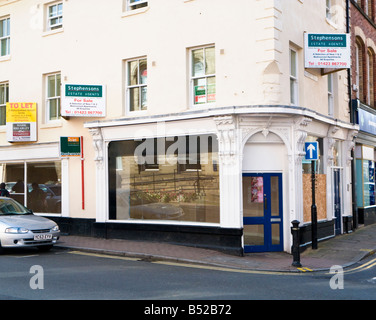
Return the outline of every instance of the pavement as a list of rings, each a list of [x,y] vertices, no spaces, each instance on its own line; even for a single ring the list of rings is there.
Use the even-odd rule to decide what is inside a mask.
[[[206,249],[166,243],[96,238],[70,235],[62,235],[56,246],[58,247],[94,253],[114,255],[137,258],[148,261],[167,261],[176,263],[195,264],[221,268],[271,272],[310,272],[328,270],[335,265],[345,268],[351,266],[376,252],[376,224],[368,226],[363,226],[348,234],[343,234],[327,240],[318,242],[318,247],[315,251],[310,247],[300,254],[300,262],[302,267],[292,267],[293,256],[287,252],[267,253],[248,253],[243,256],[237,256],[226,254],[216,250]]]

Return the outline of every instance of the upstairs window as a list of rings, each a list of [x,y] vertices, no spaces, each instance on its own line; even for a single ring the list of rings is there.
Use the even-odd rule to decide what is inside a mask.
[[[60,72],[55,74],[49,75],[47,77],[47,95],[46,99],[47,115],[47,121],[52,121],[61,119],[60,118],[60,92],[61,80],[61,76]]]
[[[9,83],[1,83],[0,86],[0,125],[2,126],[6,124],[6,103],[9,102]]]
[[[148,6],[148,1],[146,0],[126,0],[127,2],[127,11],[129,11],[141,8]]]
[[[142,111],[147,110],[147,58],[141,58],[139,59],[131,60],[127,62],[127,89],[128,105],[128,109],[130,112],[137,111]]]
[[[1,57],[10,55],[10,18],[0,19],[0,55]]]
[[[215,47],[213,46],[206,47],[195,49],[191,51],[191,85],[193,89],[193,105],[198,105],[203,104],[212,103],[216,102],[216,77],[215,54]]]
[[[290,49],[290,102],[293,106],[298,104],[298,73],[297,68],[298,70],[297,63],[297,53],[294,49]]]
[[[332,16],[331,11],[331,0],[326,0],[326,18],[329,20],[331,20]]]
[[[62,2],[60,3],[56,3],[52,5],[48,6],[48,10],[47,17],[48,15],[47,22],[47,30],[53,30],[57,29],[62,28],[63,24],[63,4]]]

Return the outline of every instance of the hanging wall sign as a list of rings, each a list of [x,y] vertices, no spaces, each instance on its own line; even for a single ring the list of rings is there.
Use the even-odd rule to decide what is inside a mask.
[[[37,104],[30,102],[23,102],[19,103],[8,102],[6,105],[6,120],[7,142],[22,142],[37,141]]]
[[[328,34],[304,33],[305,55],[305,68],[319,68],[342,69],[351,68],[351,49],[350,34]]]
[[[81,151],[82,153],[81,146],[81,137],[60,137],[60,153],[61,157],[81,157]]]
[[[62,84],[61,109],[61,115],[69,117],[106,117],[106,87],[103,85],[98,85]]]

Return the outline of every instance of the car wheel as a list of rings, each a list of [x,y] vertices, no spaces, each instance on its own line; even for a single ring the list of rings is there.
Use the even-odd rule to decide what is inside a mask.
[[[46,252],[52,249],[53,245],[46,245],[42,246],[39,246],[37,247],[39,251],[44,252]]]
[[[1,245],[1,241],[0,244],[0,256],[4,251],[4,250],[2,246]]]

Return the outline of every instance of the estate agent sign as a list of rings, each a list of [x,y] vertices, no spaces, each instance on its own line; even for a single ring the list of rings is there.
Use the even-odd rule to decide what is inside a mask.
[[[36,125],[37,121],[37,103],[22,102],[18,103],[8,102],[6,105],[6,121],[7,141],[12,142],[22,142],[37,141],[37,129]]]
[[[328,34],[304,33],[305,53],[305,68],[315,68],[346,69],[351,67],[351,61],[350,34]]]
[[[81,137],[60,137],[60,153],[61,157],[80,157],[81,155]]]
[[[61,113],[62,116],[85,117],[102,117],[106,116],[106,89],[104,85],[97,85],[63,84],[62,96]]]

